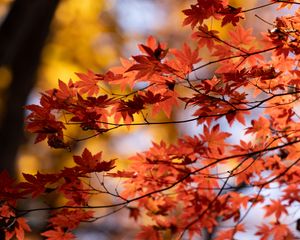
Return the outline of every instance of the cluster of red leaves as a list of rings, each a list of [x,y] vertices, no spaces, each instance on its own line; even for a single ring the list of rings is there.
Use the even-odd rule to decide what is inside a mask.
[[[24,181],[16,183],[10,178],[6,172],[2,172],[0,176],[1,191],[0,196],[0,200],[2,204],[0,209],[1,215],[0,214],[1,227],[5,232],[6,239],[11,239],[15,234],[18,240],[24,239],[24,231],[31,231],[25,220],[22,216],[32,211],[30,210],[17,210],[16,206],[18,201],[27,198],[34,198],[46,196],[49,194],[58,194],[63,196],[67,200],[66,207],[52,212],[53,217],[49,219],[49,230],[41,234],[49,239],[74,239],[74,235],[70,231],[78,227],[80,222],[93,219],[93,211],[87,211],[81,207],[87,206],[90,196],[89,192],[93,190],[91,186],[85,182],[85,179],[89,179],[92,172],[96,173],[109,171],[114,168],[114,160],[104,161],[101,158],[101,152],[94,155],[85,148],[81,156],[74,156],[75,167],[69,168],[64,168],[59,172],[51,174],[43,174],[39,172],[34,175],[23,173]],[[51,210],[51,208],[46,208],[43,210]]]
[[[66,205],[55,208],[49,221],[49,229],[41,234],[49,239],[74,239],[72,231],[82,222],[98,219],[88,208],[104,208],[126,206],[129,211],[129,217],[141,222],[145,216],[151,219],[151,225],[142,225],[137,239],[179,239],[186,235],[191,239],[206,232],[214,234],[216,239],[234,239],[236,235],[247,231],[246,216],[256,206],[260,206],[267,220],[257,228],[256,235],[263,239],[293,239],[297,233],[284,220],[294,206],[300,203],[299,185],[300,179],[300,127],[297,112],[299,108],[300,86],[298,65],[300,58],[300,9],[292,15],[279,17],[274,21],[274,28],[266,32],[261,39],[254,37],[251,29],[245,29],[239,20],[245,19],[244,13],[277,4],[279,8],[292,6],[294,1],[272,1],[268,4],[250,9],[230,6],[226,0],[199,0],[184,11],[184,25],[190,25],[193,31],[191,38],[181,49],[169,49],[166,45],[149,36],[146,43],[139,45],[140,54],[121,61],[122,66],[113,68],[103,74],[96,74],[89,70],[87,74],[78,74],[79,81],[66,83],[59,81],[58,88],[47,91],[42,94],[39,105],[30,105],[25,108],[31,112],[26,119],[26,130],[36,134],[36,142],[47,140],[50,147],[72,150],[74,139],[66,137],[65,132],[70,125],[77,125],[84,131],[89,131],[95,136],[123,126],[196,122],[204,127],[202,133],[194,136],[183,136],[174,144],[154,143],[150,149],[131,158],[129,169],[112,173],[116,161],[103,161],[101,153],[93,155],[86,148],[80,156],[73,156],[75,166],[52,174],[23,174],[25,181],[16,184],[4,171],[0,176],[1,223],[8,239],[14,235],[21,240],[25,232],[30,230],[22,216],[37,209],[21,210],[17,208],[17,201],[24,198],[34,198],[56,193],[68,199]],[[112,193],[101,182],[101,188],[87,181],[93,174],[101,172],[107,177],[123,179],[123,192]],[[155,117],[162,110],[169,119],[174,108],[193,109],[193,118],[178,121],[156,122]],[[119,202],[106,206],[89,206],[89,199],[94,193],[114,196]],[[219,32],[206,24],[207,20],[220,21],[222,26],[231,24],[228,40],[220,39]],[[238,141],[234,143],[227,139],[235,132],[234,128],[224,131],[219,119],[224,119],[231,128],[237,122],[244,126],[245,131],[240,133]],[[197,79],[197,70],[213,64],[219,65],[210,79]],[[270,199],[263,193],[271,184],[278,186],[282,194],[275,199]],[[200,49],[209,48],[211,61],[201,64]],[[118,85],[124,94],[107,93],[106,85]],[[252,188],[254,193],[246,194],[240,190],[246,187]],[[217,228],[225,224],[231,223],[229,229]],[[138,115],[142,116],[143,122],[135,122]],[[145,87],[137,89],[137,83],[143,83]],[[251,135],[252,140],[245,141],[245,135]],[[250,116],[253,120],[245,121]]]

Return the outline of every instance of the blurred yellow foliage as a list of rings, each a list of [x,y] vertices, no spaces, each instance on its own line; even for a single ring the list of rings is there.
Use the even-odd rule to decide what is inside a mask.
[[[116,55],[112,45],[102,44],[102,38],[106,36],[101,25],[100,19],[100,15],[103,10],[104,5],[103,1],[85,0],[86,1],[76,0],[65,0],[60,3],[53,20],[51,34],[48,42],[43,51],[42,64],[39,71],[39,87],[43,89],[56,86],[58,77],[66,82],[70,77],[74,77],[74,72],[85,72],[88,68],[97,71],[110,65],[116,59]]]
[[[4,66],[0,66],[0,80],[1,78],[0,85],[0,90],[5,90],[10,84],[12,79],[12,75],[11,71],[8,67]]]

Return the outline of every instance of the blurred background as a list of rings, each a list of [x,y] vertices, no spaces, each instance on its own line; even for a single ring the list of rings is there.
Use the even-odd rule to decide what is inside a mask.
[[[9,173],[17,178],[22,179],[21,172],[34,174],[38,170],[42,172],[51,172],[72,164],[72,154],[63,150],[50,149],[46,143],[33,144],[34,138],[23,131],[23,124],[26,113],[23,108],[26,104],[39,103],[40,92],[57,86],[58,79],[66,81],[75,77],[75,72],[85,72],[89,69],[97,73],[102,72],[113,66],[117,65],[120,57],[128,57],[137,53],[137,43],[144,42],[147,36],[152,35],[163,42],[167,42],[169,47],[180,47],[188,38],[191,32],[187,27],[181,28],[184,15],[180,12],[195,1],[165,0],[60,0],[0,0],[0,147],[1,151],[0,160],[0,170],[7,169]],[[81,153],[82,149],[86,146],[93,152],[103,151],[105,159],[116,158],[120,159],[119,164],[124,168],[128,163],[126,159],[138,151],[146,150],[150,146],[152,141],[159,141],[163,139],[168,142],[175,142],[176,138],[184,133],[195,134],[202,129],[193,124],[176,126],[170,125],[147,127],[136,127],[129,130],[121,128],[103,135],[78,144],[73,154]],[[128,218],[128,212],[121,212],[110,217],[82,227],[77,232],[78,239],[131,239],[135,232],[135,222]],[[39,212],[30,216],[30,222],[34,229],[41,229],[45,227],[47,215]],[[272,22],[274,9],[268,8],[258,13],[263,18]],[[257,25],[251,21],[251,27],[255,28],[257,33],[270,27],[256,20]],[[174,119],[188,118],[187,113],[178,112],[173,114]],[[68,134],[77,138],[81,136],[77,129],[71,129]],[[108,203],[113,199],[97,199],[97,204]],[[224,38],[229,28],[219,28]],[[210,76],[213,69],[206,69],[203,76]],[[255,5],[257,1],[253,0],[245,3],[250,7]],[[43,204],[42,200],[30,203],[35,206]],[[208,54],[204,49],[200,56],[204,58]],[[229,1],[233,6],[242,1]],[[33,234],[27,239],[40,239]],[[55,200],[58,204],[60,199]]]

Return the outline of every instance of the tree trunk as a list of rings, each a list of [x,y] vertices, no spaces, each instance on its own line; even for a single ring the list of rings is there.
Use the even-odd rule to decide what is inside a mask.
[[[16,156],[19,146],[24,140],[23,124],[24,120],[24,105],[26,104],[27,98],[35,83],[36,71],[38,67],[42,49],[49,32],[49,27],[59,0],[16,0],[12,5],[10,10],[0,29],[0,65],[9,67],[12,73],[12,80],[10,85],[6,91],[4,98],[4,107],[0,124],[0,171],[7,170],[10,174],[14,176],[16,172]]]

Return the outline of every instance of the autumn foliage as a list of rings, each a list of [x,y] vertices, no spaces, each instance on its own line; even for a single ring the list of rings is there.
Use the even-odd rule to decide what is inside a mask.
[[[81,222],[96,221],[99,217],[94,209],[107,208],[113,213],[118,210],[129,211],[128,217],[135,219],[141,227],[136,239],[201,239],[210,234],[217,240],[240,239],[239,234],[248,232],[249,239],[294,239],[299,236],[300,220],[296,217],[290,221],[285,221],[288,215],[298,216],[295,207],[300,203],[300,118],[299,114],[300,83],[299,57],[300,49],[300,13],[299,2],[295,0],[287,1],[271,0],[248,10],[241,6],[230,6],[227,0],[198,0],[183,11],[185,28],[191,28],[191,36],[181,48],[175,49],[150,36],[145,43],[138,46],[140,54],[127,59],[121,59],[121,65],[113,68],[104,73],[77,73],[78,79],[65,83],[59,80],[58,87],[42,93],[39,105],[25,106],[30,112],[26,119],[26,130],[36,135],[35,142],[47,141],[49,147],[66,149],[72,153],[74,144],[85,139],[72,139],[64,133],[68,128],[76,126],[93,137],[97,137],[115,129],[125,127],[190,123],[195,122],[204,128],[200,134],[180,137],[173,145],[163,141],[156,143],[147,151],[138,153],[130,158],[130,166],[123,170],[115,170],[119,159],[103,159],[102,153],[93,153],[87,148],[79,155],[73,156],[74,167],[66,167],[55,173],[44,173],[38,172],[34,175],[23,173],[24,181],[16,182],[5,172],[0,173],[1,227],[6,232],[6,239],[11,239],[14,235],[21,240],[30,229],[26,222],[26,215],[35,211],[51,211],[48,228],[42,235],[48,239],[75,239],[74,231]],[[278,17],[272,22],[258,19],[270,29],[258,36],[253,35],[252,29],[242,26],[250,12],[254,16],[257,9],[272,7],[291,9],[292,14]],[[37,198],[54,193],[65,197],[65,205],[36,209],[20,209],[18,205],[19,200]],[[107,205],[90,205],[89,200],[94,194],[114,196],[114,203]],[[254,208],[259,208],[262,220],[254,229],[248,230],[247,217]],[[218,30],[212,27],[211,22],[219,22],[222,27],[230,27],[227,38],[221,38]],[[109,178],[120,179],[122,188],[112,191],[105,186]],[[179,110],[188,112],[193,111],[192,117],[174,120],[172,113]],[[210,78],[202,78],[198,71],[214,65],[214,71]],[[236,129],[236,123],[244,126],[236,141],[229,140]],[[271,198],[264,190],[274,188],[281,193]],[[169,120],[160,121],[157,117],[162,111]],[[89,180],[97,176],[100,183],[96,186]],[[120,88],[123,94],[115,94],[112,89]],[[225,120],[230,127],[223,130]],[[144,87],[138,88],[136,83],[143,83]],[[209,55],[201,56],[208,49]],[[152,219],[144,224],[144,218]]]

